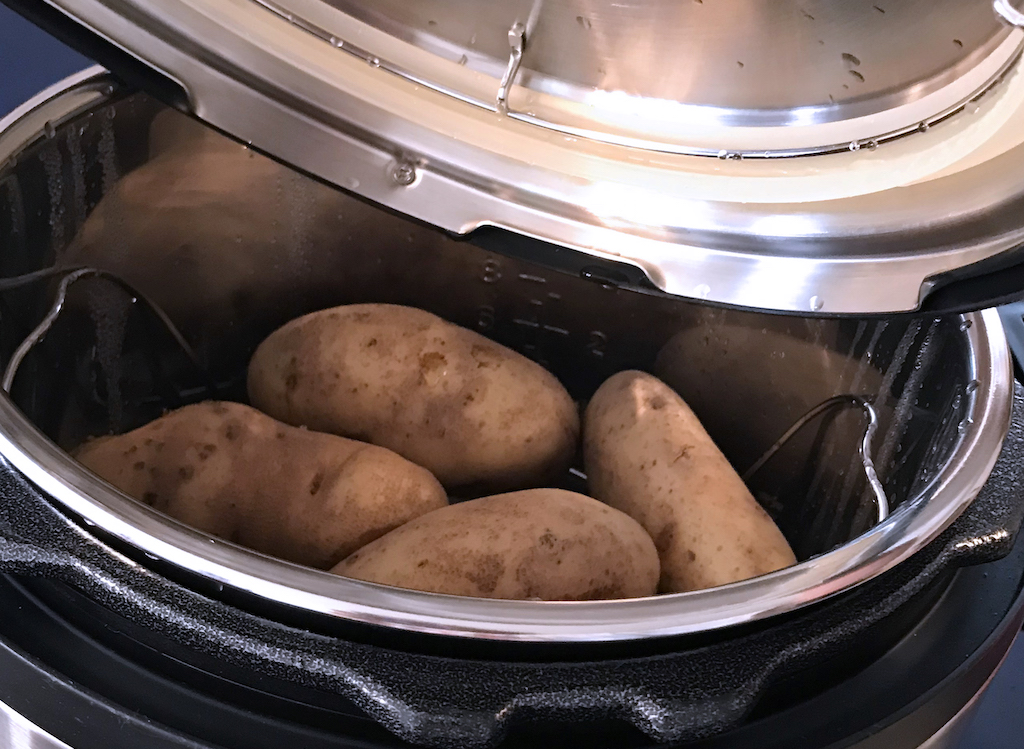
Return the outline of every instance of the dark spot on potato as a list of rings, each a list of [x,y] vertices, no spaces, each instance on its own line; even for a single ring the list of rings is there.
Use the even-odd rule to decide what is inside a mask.
[[[228,441],[233,441],[237,438],[239,434],[239,430],[237,425],[233,424],[229,424],[225,429],[225,436]]]
[[[127,456],[134,454],[138,450],[138,446],[136,445],[132,445],[125,451],[124,455]]]
[[[372,312],[366,311],[359,312],[355,312],[351,313],[351,319],[357,322],[365,322],[371,319],[373,315]]]
[[[555,544],[556,538],[550,530],[546,530],[538,539],[540,545],[545,546],[549,548],[553,548]]]
[[[217,450],[216,445],[210,444],[205,444],[200,447],[198,452],[198,456],[201,461],[207,460]]]
[[[322,471],[318,471],[313,477],[309,486],[309,494],[314,497],[321,489],[325,476]]]
[[[694,562],[696,559],[696,555],[694,551],[692,550],[688,550],[687,553],[687,557],[690,562]]]
[[[178,474],[181,478],[186,481],[191,480],[194,476],[195,471],[193,466],[183,466],[179,468]]]
[[[370,338],[365,344],[366,349],[367,348],[371,348],[377,345],[378,341],[377,342],[377,338],[373,337],[375,338]]]
[[[656,548],[660,555],[664,553],[671,547],[674,540],[676,529],[676,525],[672,523],[663,527],[654,539]]]
[[[495,363],[489,358],[493,352],[486,346],[479,344],[473,344],[470,351],[471,356],[477,363],[477,368],[491,368]]]
[[[159,498],[158,494],[154,492],[145,492],[142,496],[143,502],[151,506],[155,505]]]
[[[291,373],[286,377],[285,384],[287,392],[293,392],[297,389],[298,381],[298,375],[295,373]]]
[[[691,446],[683,446],[672,462],[674,464],[681,459],[684,459],[688,454],[691,449]]]
[[[652,410],[660,410],[664,408],[668,403],[667,399],[662,395],[656,395],[649,400],[649,405]]]
[[[134,462],[133,468],[136,470],[141,470],[145,469],[146,465],[144,461],[139,461],[135,463]]]
[[[487,595],[492,594],[505,571],[505,563],[499,555],[487,555],[479,560],[475,568],[467,571],[466,578],[479,587],[481,593]]]
[[[429,562],[427,559],[423,559],[418,562],[416,566],[419,570],[427,566]]]
[[[283,431],[278,431],[276,434],[276,438],[279,439],[283,439],[287,436],[286,435]]]
[[[434,370],[444,368],[447,364],[447,360],[443,353],[437,352],[426,352],[420,356],[420,367],[425,372],[430,372]]]

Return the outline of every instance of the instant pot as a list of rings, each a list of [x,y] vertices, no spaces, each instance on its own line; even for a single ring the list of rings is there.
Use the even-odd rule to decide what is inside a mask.
[[[29,746],[334,747],[415,746],[952,747],[1024,621],[1024,547],[1016,543],[1023,517],[1024,402],[996,306],[1024,290],[1022,12],[1012,2],[766,3],[475,3],[219,0],[6,3],[104,63],[43,93],[0,122],[0,344],[5,369],[0,409],[1,696],[8,735]],[[131,429],[176,406],[209,398],[244,399],[244,369],[255,346],[274,328],[307,311],[358,301],[419,306],[525,353],[551,370],[582,404],[609,375],[628,368],[654,372],[683,396],[792,544],[797,566],[720,588],[632,600],[591,602],[500,601],[435,595],[365,583],[279,561],[191,529],[116,490],[69,457],[88,436]],[[586,477],[576,466],[563,485],[582,491]]]

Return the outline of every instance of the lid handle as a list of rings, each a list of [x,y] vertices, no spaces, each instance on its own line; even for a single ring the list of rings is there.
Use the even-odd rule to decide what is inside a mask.
[[[516,21],[508,32],[508,38],[511,51],[508,65],[501,81],[497,94],[497,108],[500,113],[505,114],[508,110],[507,104],[509,92],[521,67],[526,41],[526,29],[523,23]]]
[[[994,0],[993,5],[998,15],[1005,21],[1013,26],[1020,27],[1024,27],[1024,12],[1015,6],[1014,0]]]

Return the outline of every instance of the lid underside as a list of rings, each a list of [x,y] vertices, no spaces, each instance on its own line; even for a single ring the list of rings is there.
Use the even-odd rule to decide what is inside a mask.
[[[863,314],[914,311],[953,276],[1019,263],[1024,202],[1024,81],[1016,69],[1024,33],[1006,20],[1023,20],[1008,0],[911,0],[846,3],[771,1],[602,2],[592,1],[464,3],[326,0],[48,0],[65,15],[182,85],[195,115],[261,150],[355,193],[457,234],[492,226],[638,267],[663,292],[724,304],[806,314]]]

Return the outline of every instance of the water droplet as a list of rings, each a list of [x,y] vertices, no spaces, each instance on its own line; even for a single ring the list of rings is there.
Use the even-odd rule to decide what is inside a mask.
[[[373,67],[380,67],[380,62],[379,58],[373,57],[368,60],[368,63]]]
[[[468,62],[468,56],[465,54],[463,54],[458,61],[459,66],[465,66]]]
[[[726,160],[729,156],[729,155],[728,151],[724,150],[720,150],[717,155],[719,159]]]
[[[150,553],[146,552],[144,552],[145,557],[146,557],[151,560],[158,561],[159,561],[159,557]]]
[[[341,48],[344,46],[344,42],[342,39],[332,36],[330,39],[330,44],[337,48]]]
[[[965,111],[970,114],[977,114],[981,109],[980,105],[977,101],[973,101],[968,103],[965,107]]]
[[[861,143],[858,141],[852,141],[849,145],[849,150],[854,152],[861,150]]]
[[[972,320],[967,319],[961,322],[959,328],[961,332],[965,332],[972,327]]]
[[[44,133],[47,138],[51,138],[55,137],[56,133],[56,129],[54,125],[51,121],[46,121],[44,125]]]
[[[809,306],[812,311],[820,311],[824,306],[824,299],[817,295],[815,295],[810,298],[809,302]]]
[[[981,384],[979,380],[974,379],[967,383],[965,390],[969,394],[975,392],[979,388]]]
[[[930,127],[929,123],[925,122],[921,122],[918,127],[918,131],[923,133],[929,131]]]
[[[693,293],[695,297],[699,298],[704,299],[708,297],[711,291],[710,286],[706,284],[699,284],[694,288]]]
[[[877,149],[878,145],[876,140],[872,139],[867,142],[866,147],[869,150],[873,150]]]

